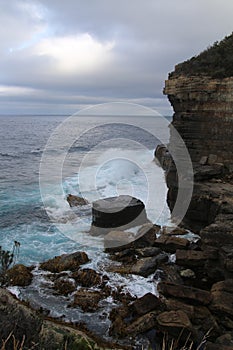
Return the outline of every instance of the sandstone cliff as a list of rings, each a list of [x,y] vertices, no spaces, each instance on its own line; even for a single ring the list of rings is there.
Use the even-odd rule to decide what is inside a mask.
[[[194,174],[194,189],[191,202],[183,222],[187,226],[201,234],[202,245],[219,247],[219,264],[215,271],[215,279],[227,277],[232,277],[233,269],[233,259],[232,255],[233,247],[233,127],[233,69],[233,56],[228,54],[233,51],[233,34],[196,57],[176,66],[174,72],[169,74],[169,78],[165,83],[164,93],[168,98],[174,110],[172,123],[183,139],[189,152],[193,164]],[[172,210],[175,205],[178,187],[177,173],[175,164],[171,162],[169,166],[165,165],[168,190],[168,204]],[[171,131],[169,147],[171,150],[175,144],[175,137]],[[160,153],[160,159],[163,163],[163,157]],[[227,60],[224,60],[224,52]]]

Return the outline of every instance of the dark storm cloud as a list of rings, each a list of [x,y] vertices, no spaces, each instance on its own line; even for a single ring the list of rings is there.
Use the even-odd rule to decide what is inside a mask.
[[[118,100],[132,100],[157,108],[163,113],[172,113],[167,100],[162,95],[163,85],[169,71],[173,70],[174,65],[198,53],[216,40],[219,40],[233,30],[232,24],[233,4],[230,0],[152,0],[143,1],[139,0],[120,1],[106,0],[72,0],[64,1],[52,0],[28,1],[12,0],[7,2],[0,0],[1,9],[0,14],[1,27],[0,32],[0,69],[1,73],[0,88],[1,113],[29,112],[69,112],[86,105]]]

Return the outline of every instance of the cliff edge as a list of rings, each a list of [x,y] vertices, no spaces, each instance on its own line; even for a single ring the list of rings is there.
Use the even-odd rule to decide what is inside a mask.
[[[194,188],[191,203],[182,223],[200,234],[203,247],[213,246],[219,248],[219,265],[215,266],[214,279],[232,278],[233,274],[233,170],[233,47],[233,34],[221,42],[215,44],[199,55],[183,63],[177,65],[165,83],[164,93],[168,98],[174,110],[172,123],[183,139],[189,152],[192,161],[194,172]],[[168,195],[167,200],[171,211],[175,204],[178,187],[177,175],[175,164],[171,161],[170,166],[166,166],[166,176],[168,188]],[[169,148],[172,149],[175,137],[171,130]],[[160,161],[162,162],[160,153]]]

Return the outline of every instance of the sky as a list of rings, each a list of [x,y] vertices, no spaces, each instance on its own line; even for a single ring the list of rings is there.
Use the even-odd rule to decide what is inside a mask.
[[[215,42],[232,33],[233,29],[233,0],[81,0],[0,0],[0,114],[72,114],[85,107],[101,103],[121,101],[135,103],[155,109],[163,115],[172,115],[172,110],[166,96],[163,96],[163,88],[169,72],[173,71],[175,65],[199,53]]]

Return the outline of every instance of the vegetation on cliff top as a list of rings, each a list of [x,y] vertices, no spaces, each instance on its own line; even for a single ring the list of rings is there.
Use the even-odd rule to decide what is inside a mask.
[[[233,76],[233,33],[230,35],[225,37],[222,41],[218,42],[216,41],[213,45],[209,47],[198,55],[182,63],[177,65],[174,72],[170,73],[169,77],[174,77],[182,74],[187,76],[204,74],[213,78],[218,78],[220,79]]]

